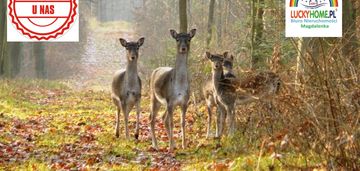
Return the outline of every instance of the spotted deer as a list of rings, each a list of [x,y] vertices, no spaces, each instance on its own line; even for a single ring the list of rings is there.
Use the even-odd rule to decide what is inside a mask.
[[[206,81],[203,87],[203,95],[204,95],[208,113],[207,136],[205,137],[210,138],[211,131],[212,113],[212,108],[216,105],[214,97],[214,93],[215,89],[214,88],[214,84],[212,79],[210,79]],[[230,57],[225,56],[223,59],[222,66],[223,66],[224,78],[229,78],[229,79],[233,78],[237,78],[236,77],[233,72],[233,62],[234,58],[232,54]],[[217,111],[218,112],[222,112],[219,108]]]
[[[126,48],[126,54],[127,64],[125,70],[120,70],[116,72],[113,78],[112,87],[112,99],[117,108],[116,127],[116,137],[119,137],[120,111],[122,111],[124,115],[125,129],[125,135],[127,140],[129,137],[129,132],[128,125],[129,113],[134,106],[136,106],[136,123],[135,138],[138,139],[139,133],[139,128],[140,106],[141,92],[142,86],[140,77],[138,75],[137,67],[137,63],[139,56],[139,48],[144,44],[144,38],[140,38],[137,42],[128,42],[124,39],[120,38],[119,40],[122,46]]]
[[[173,136],[173,111],[176,106],[180,106],[181,110],[181,120],[182,142],[182,146],[184,149],[186,145],[185,138],[185,116],[188,106],[189,94],[190,89],[187,64],[190,47],[190,43],[191,39],[195,36],[196,30],[195,28],[188,33],[178,33],[174,30],[170,30],[171,36],[176,40],[177,44],[177,50],[175,66],[174,68],[168,67],[160,67],[154,70],[152,73],[150,81],[151,104],[150,123],[151,132],[152,138],[152,145],[156,150],[158,147],[155,132],[155,120],[159,109],[161,104],[166,106],[165,112],[162,118],[166,128],[167,134],[169,138],[169,151],[173,151],[175,147]]]
[[[281,86],[281,80],[279,76],[275,73],[268,71],[262,71],[264,72],[252,73],[245,73],[240,80],[239,78],[236,86],[237,88],[237,102],[240,104],[244,104],[259,100],[263,102],[270,102],[275,96],[279,91]]]

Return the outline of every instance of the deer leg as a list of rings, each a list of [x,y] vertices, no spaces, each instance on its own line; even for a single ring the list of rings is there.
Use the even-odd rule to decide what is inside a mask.
[[[228,116],[227,110],[225,106],[223,106],[222,110],[221,114],[222,112],[221,121],[221,127],[220,131],[221,135],[225,132],[226,123],[226,119]]]
[[[166,108],[162,116],[162,120],[165,125],[165,122],[167,118],[166,119],[167,115],[166,117],[167,113],[167,109]]]
[[[170,151],[172,152],[175,148],[175,144],[173,136],[173,131],[174,133],[173,129],[174,127],[173,118],[173,114],[172,112],[170,116],[169,114],[169,118],[170,132]]]
[[[140,101],[139,99],[136,103],[136,126],[135,135],[135,139],[138,139],[139,137],[139,129],[140,115],[140,109],[141,111],[140,105]]]
[[[230,108],[228,105],[225,109],[226,111],[227,118],[224,119],[224,123],[225,122],[227,122],[225,120],[227,120],[228,126],[227,125],[228,131],[227,129],[229,136],[231,133],[231,121],[232,123],[231,118],[232,120],[231,114],[232,116]]]
[[[268,109],[271,115],[271,117],[270,115],[271,121],[275,118],[276,118],[276,115],[274,107],[272,102],[270,101],[269,100],[267,107],[268,105]],[[271,132],[272,134],[274,129],[273,124],[270,124],[270,125]]]
[[[125,135],[126,139],[129,139],[129,134],[128,123],[129,113],[128,109],[130,107],[126,105],[128,104],[123,104],[122,109],[122,110],[124,114],[125,131]]]
[[[151,134],[152,140],[152,144],[153,148],[158,149],[158,148],[155,132],[155,128],[156,116],[160,107],[160,103],[158,101],[155,97],[152,97],[151,104],[150,122]]]
[[[207,134],[206,138],[210,138],[211,130],[211,123],[212,119],[211,116],[212,118],[211,109],[211,104],[208,103],[207,105],[208,117],[207,133]]]
[[[223,108],[222,104],[219,103],[217,106],[217,119],[216,123],[217,121],[216,130],[216,138],[220,138],[222,134],[224,125],[223,118],[225,117],[224,106]]]
[[[116,137],[119,138],[119,131],[120,127],[119,129],[120,125],[119,127],[120,122],[119,124],[120,120],[120,109],[118,106],[117,108],[116,123],[116,129],[115,127],[116,131],[115,129],[116,133]]]
[[[186,112],[188,107],[186,103],[185,105],[183,105],[181,109],[182,111],[181,119],[181,123],[182,139],[182,148],[184,149],[186,148],[185,133],[186,116]]]
[[[175,146],[174,144],[173,137],[173,133],[172,129],[173,125],[173,119],[172,121],[173,115],[172,117],[173,113],[173,106],[169,104],[167,106],[167,114],[166,114],[164,119],[165,121],[165,125],[169,140],[169,151],[173,151]]]
[[[229,108],[227,110],[229,122],[229,134],[232,135],[234,134],[235,130],[235,118],[234,109],[233,105],[231,106],[229,106]]]

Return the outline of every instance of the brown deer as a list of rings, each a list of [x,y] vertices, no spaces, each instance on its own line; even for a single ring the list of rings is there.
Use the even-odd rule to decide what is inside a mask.
[[[224,76],[227,78],[236,78],[236,76],[234,74],[233,70],[233,66],[234,56],[232,55],[228,56],[224,56],[223,66],[224,72]]]
[[[120,70],[116,72],[113,78],[112,87],[112,99],[117,108],[116,129],[116,137],[120,137],[119,136],[120,109],[124,114],[125,130],[125,135],[127,140],[129,138],[129,134],[128,123],[129,113],[136,104],[136,125],[135,138],[138,139],[139,133],[139,128],[140,106],[141,92],[142,86],[140,77],[138,76],[137,67],[137,63],[139,56],[139,48],[144,44],[144,38],[140,38],[137,42],[128,42],[124,39],[120,38],[120,42],[122,46],[126,48],[127,56],[126,54],[127,63],[126,70]]]
[[[224,127],[226,116],[230,119],[235,119],[234,115],[235,115],[234,108],[235,110],[236,91],[235,87],[232,84],[230,79],[225,78],[224,69],[223,70],[224,59],[228,57],[228,51],[223,54],[212,54],[206,51],[206,57],[211,61],[212,65],[212,79],[213,95],[215,103],[220,112],[219,111],[217,115],[216,128],[216,137],[221,137]],[[230,134],[234,133],[234,124],[235,124],[234,120],[229,120],[229,132]]]
[[[166,106],[166,110],[162,118],[166,128],[167,134],[169,138],[169,150],[173,152],[175,145],[173,138],[173,111],[176,106],[180,106],[181,110],[181,120],[182,142],[182,147],[185,148],[186,147],[185,138],[185,116],[188,106],[189,94],[190,89],[187,65],[189,50],[190,52],[190,43],[191,39],[195,36],[196,30],[195,28],[188,33],[178,33],[174,30],[170,30],[171,36],[176,40],[177,44],[177,53],[176,57],[175,68],[167,67],[160,67],[154,70],[152,73],[150,81],[151,104],[150,123],[152,139],[152,144],[155,149],[158,149],[158,147],[154,129],[156,116],[161,105],[161,104]]]
[[[230,134],[233,134],[235,130],[235,116],[234,107],[235,99],[238,103],[236,104],[244,104],[259,100],[264,102],[269,103],[272,99],[279,91],[281,85],[281,81],[280,77],[276,74],[272,72],[267,72],[253,73],[242,75],[243,79],[237,79],[229,78],[225,77],[223,70],[224,60],[225,62],[228,55],[227,51],[222,55],[214,55],[207,52],[206,55],[208,59],[212,62],[212,71],[213,75],[212,79],[214,88],[214,97],[216,105],[220,110],[220,114],[218,112],[216,137],[220,137],[223,131],[226,118],[227,116],[228,122],[228,129]]]
[[[204,95],[207,107],[208,115],[207,134],[206,138],[210,138],[211,131],[212,113],[212,108],[216,105],[214,97],[214,90],[215,92],[213,81],[212,79],[206,81],[203,87],[203,95]],[[234,58],[232,54],[230,57],[225,56],[223,59],[222,65],[224,70],[224,77],[227,78],[236,78],[236,77],[233,73],[233,60]],[[219,108],[217,111],[218,112],[222,112]]]

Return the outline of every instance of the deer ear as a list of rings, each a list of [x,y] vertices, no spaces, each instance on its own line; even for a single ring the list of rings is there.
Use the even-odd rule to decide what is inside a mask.
[[[139,47],[143,45],[144,43],[145,38],[143,37],[139,39],[137,43]]]
[[[119,40],[121,44],[123,47],[127,47],[127,41],[125,39],[121,38]]]
[[[189,34],[191,39],[192,38],[194,37],[196,33],[196,29],[192,29]]]
[[[232,54],[230,57],[231,60],[234,60],[234,56]]]
[[[178,34],[177,33],[175,30],[171,29],[170,32],[171,36],[175,39],[176,39]]]
[[[206,58],[211,60],[211,53],[210,52],[206,52],[205,55]]]
[[[224,53],[223,55],[225,59],[226,58],[228,57],[228,52],[227,51],[225,52]]]

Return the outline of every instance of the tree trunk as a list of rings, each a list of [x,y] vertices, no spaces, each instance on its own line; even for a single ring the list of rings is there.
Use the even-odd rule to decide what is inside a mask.
[[[34,43],[33,46],[33,56],[35,60],[35,66],[36,74],[37,78],[44,79],[45,79],[47,74],[46,75],[45,60],[45,47],[42,42],[41,44],[40,42],[38,43]]]
[[[0,76],[4,75],[5,73],[5,64],[7,56],[7,44],[6,35],[7,33],[6,24],[7,26],[6,21],[7,3],[6,2],[8,1],[1,1],[0,4],[0,23],[5,23],[0,25],[1,30],[4,30],[0,32]]]
[[[224,34],[226,37],[227,33],[227,27],[229,22],[230,10],[230,0],[226,0],[225,9],[225,13],[224,11],[225,16],[223,17],[225,17],[224,30]]]
[[[216,0],[211,0],[209,6],[209,13],[208,20],[207,33],[208,31],[207,35],[206,44],[206,48],[209,49],[212,38],[213,31],[214,17],[215,1]]]
[[[221,49],[222,45],[222,36],[223,17],[222,13],[223,15],[223,1],[218,1],[218,17],[217,32],[217,36],[218,40],[217,43],[218,47],[220,47]]]
[[[257,15],[256,16],[253,26],[255,27],[253,29],[254,33],[253,37],[254,39],[253,44],[254,50],[253,48],[252,61],[252,67],[257,69],[262,62],[262,57],[258,52],[259,47],[262,41],[263,35],[264,26],[263,22],[264,4],[264,0],[258,0],[256,6],[254,2],[253,12],[253,16],[254,15]],[[253,17],[253,21],[254,20],[254,16]],[[255,13],[256,10],[256,14]]]
[[[191,5],[192,1],[190,0],[188,0],[187,5],[187,15],[188,13],[187,21],[188,25],[190,25],[191,27],[192,23],[192,16]]]
[[[23,53],[22,51],[23,47],[23,43],[15,42],[10,42],[12,43],[8,43],[7,62],[7,71],[5,75],[10,78],[12,78],[16,76],[20,71],[21,66],[21,62],[23,58]]]
[[[353,22],[357,20],[356,19],[355,5],[353,2],[349,1],[343,1],[343,11],[347,11],[347,15],[343,15],[343,25],[344,35],[342,43],[344,44],[344,46],[342,50],[342,56],[350,60],[354,66],[357,66],[359,63],[358,49],[359,47],[358,41],[356,37],[356,22]]]
[[[253,68],[254,67],[253,60],[255,53],[255,29],[256,23],[255,25],[256,19],[256,0],[252,0],[251,5],[251,42],[250,47],[251,45],[250,49],[251,63],[251,68]]]
[[[12,78],[18,74],[20,70],[20,68],[22,57],[22,50],[23,44],[18,42],[10,43],[7,42],[7,30],[6,26],[7,26],[6,20],[7,8],[7,1],[1,1],[0,4],[0,11],[1,9],[0,18],[0,23],[4,23],[0,26],[0,30],[4,30],[0,33],[0,76],[4,76],[10,78]]]
[[[99,0],[98,3],[98,11],[97,9],[98,13],[98,20],[101,22],[105,22],[106,20],[106,9],[107,11],[106,6],[107,8],[106,4],[106,0]]]
[[[357,45],[359,47],[360,46],[360,26],[359,28],[360,24],[360,2],[358,0],[354,0],[355,2],[356,18],[355,25],[357,26],[356,29]],[[358,49],[357,54],[360,54],[360,48],[359,48]],[[360,64],[360,62],[358,62],[358,67]]]
[[[298,89],[301,82],[301,78],[300,76],[304,74],[303,62],[303,58],[305,57],[307,53],[307,49],[306,49],[308,46],[309,38],[299,38],[298,42],[297,43],[298,55],[297,53],[296,67],[295,84],[295,88]]]
[[[187,0],[179,0],[179,11],[180,27],[180,32],[185,33],[187,32],[187,26],[188,28],[187,19]]]
[[[102,2],[101,1],[97,1],[96,10],[96,14],[98,22],[99,21],[101,21],[101,6]]]

